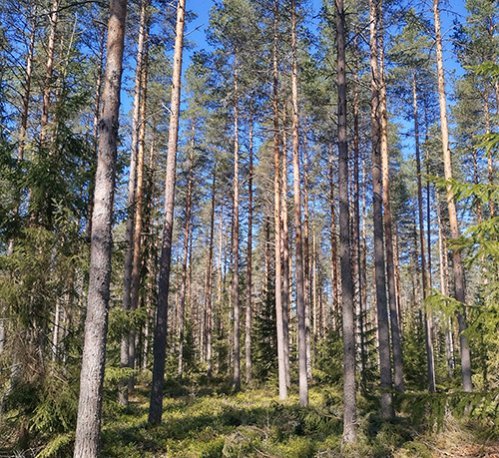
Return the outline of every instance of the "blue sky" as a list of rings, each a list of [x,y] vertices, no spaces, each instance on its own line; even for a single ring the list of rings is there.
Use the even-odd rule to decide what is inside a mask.
[[[197,49],[202,49],[206,47],[205,32],[209,25],[209,12],[214,3],[212,0],[187,0],[187,9],[196,14],[197,18],[188,24],[186,32],[188,40],[196,45]],[[466,15],[465,0],[441,0],[441,17],[444,40],[444,47],[446,51],[446,62],[448,70],[454,69],[459,70],[458,66],[449,50],[450,46],[449,42],[445,41],[452,26],[454,20],[464,21]],[[309,18],[317,15],[320,10],[323,0],[307,0],[312,8],[307,8]],[[427,17],[432,18],[432,0],[423,0],[417,4],[423,3]],[[196,48],[187,51],[185,62],[188,66],[190,55]],[[416,3],[414,0],[410,1]]]

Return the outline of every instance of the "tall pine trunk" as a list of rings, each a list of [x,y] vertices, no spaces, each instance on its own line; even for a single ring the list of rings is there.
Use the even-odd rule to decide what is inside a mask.
[[[156,325],[154,330],[152,384],[148,422],[152,424],[160,424],[162,415],[163,390],[166,348],[168,308],[168,298],[170,279],[171,256],[172,250],[173,219],[176,173],[176,156],[177,152],[180,106],[182,58],[183,50],[185,6],[187,0],[178,0],[177,8],[176,31],[173,64],[171,104],[165,186],[165,211],[159,273],[158,278],[158,308],[156,318]]]
[[[393,416],[392,391],[392,381],[390,351],[389,318],[388,320],[385,265],[383,223],[382,180],[381,135],[380,81],[378,63],[378,38],[379,0],[370,0],[370,60],[372,77],[371,82],[371,128],[372,158],[373,200],[374,259],[375,269],[376,301],[378,336],[379,346],[378,344],[381,385],[381,413],[383,418],[387,419]]]
[[[395,278],[395,261],[394,253],[393,220],[391,211],[389,157],[388,142],[388,121],[385,78],[384,73],[384,33],[382,0],[378,1],[378,44],[379,66],[378,71],[379,91],[381,160],[382,160],[382,191],[384,235],[386,262],[386,275],[388,290],[389,316],[393,365],[393,378],[394,388],[400,392],[404,391],[402,352],[400,325],[397,310],[398,299]]]
[[[297,20],[295,0],[291,0],[291,37],[292,59],[291,90],[292,88],[292,110],[293,177],[294,205],[294,219],[296,251],[295,257],[296,293],[296,303],[298,326],[298,350],[299,372],[299,395],[300,405],[304,406],[308,405],[307,351],[307,340],[306,317],[304,290],[305,281],[303,267],[304,267],[302,229],[300,179],[299,142],[299,118],[298,95],[298,85],[297,26]]]
[[[343,365],[343,398],[344,404],[343,427],[343,442],[352,443],[356,441],[356,392],[355,369],[356,363],[355,344],[354,303],[354,288],[351,265],[350,227],[349,222],[350,217],[349,206],[348,171],[347,106],[347,92],[345,46],[346,34],[345,13],[343,0],[336,0],[337,83],[338,89],[338,136],[339,164],[340,238],[340,257],[341,275],[343,342],[344,346]]]
[[[96,173],[93,216],[87,309],[80,381],[80,389],[74,452],[74,458],[91,458],[99,456],[100,435],[107,326],[108,308],[110,292],[112,236],[112,219],[118,134],[120,97],[127,0],[112,0],[110,4],[110,15],[108,25],[107,56],[104,87],[102,97],[103,101],[99,124],[98,164]]]
[[[139,151],[139,132],[142,124],[141,115],[143,98],[145,103],[142,84],[143,79],[146,36],[147,10],[147,0],[141,0],[140,21],[137,48],[137,61],[135,75],[134,97],[132,115],[132,133],[127,202],[127,219],[125,227],[125,243],[126,247],[123,283],[123,296],[122,307],[125,312],[129,312],[132,308],[131,300],[132,280],[132,274],[134,262],[134,241],[138,175],[144,172],[138,172],[137,166]],[[130,332],[124,331],[121,341],[120,352],[120,367],[131,367],[130,349],[132,345]],[[128,382],[124,381],[120,387],[118,394],[118,400],[121,405],[128,405]],[[143,149],[142,151],[142,169],[143,167]]]
[[[434,0],[433,5],[436,45],[438,85],[441,129],[442,147],[444,167],[444,175],[447,182],[446,189],[446,198],[449,217],[450,233],[453,240],[459,239],[460,233],[454,195],[450,181],[451,181],[453,176],[452,169],[451,154],[449,146],[449,133],[448,128],[444,69],[439,7],[439,0]],[[472,375],[470,350],[468,340],[465,334],[467,327],[464,306],[466,298],[465,295],[465,278],[460,249],[453,249],[452,251],[454,286],[454,293],[455,299],[463,304],[463,310],[456,312],[459,330],[462,382],[464,391],[471,392],[473,388],[471,374]]]

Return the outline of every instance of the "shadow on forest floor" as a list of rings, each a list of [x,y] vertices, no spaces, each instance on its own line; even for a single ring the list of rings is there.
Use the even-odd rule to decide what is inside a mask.
[[[381,422],[376,413],[376,400],[360,398],[358,402],[359,416],[359,440],[354,448],[341,450],[341,392],[336,388],[312,388],[310,394],[310,407],[299,408],[295,392],[284,402],[277,402],[274,387],[251,389],[232,394],[229,386],[219,383],[188,384],[169,380],[165,387],[163,424],[151,428],[147,423],[148,391],[140,386],[128,409],[108,405],[103,433],[104,444],[103,457],[180,457],[184,458],[211,457],[281,457],[285,458],[330,457],[392,457],[485,456],[490,451],[499,453],[498,434],[448,419],[440,425],[440,434],[426,413],[416,412],[419,407],[414,403],[402,406],[403,410],[397,419],[391,422]]]

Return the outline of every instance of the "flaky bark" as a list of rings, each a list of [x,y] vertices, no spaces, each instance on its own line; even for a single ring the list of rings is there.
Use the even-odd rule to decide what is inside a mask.
[[[74,452],[74,458],[96,458],[99,454],[103,379],[104,373],[108,307],[110,291],[112,235],[112,218],[115,177],[115,166],[118,137],[119,112],[127,0],[112,0],[110,4],[110,16],[108,24],[107,55],[104,88],[102,98],[103,102],[99,124],[99,135],[98,158],[95,186],[88,293],[84,343],[80,381],[80,390]]]

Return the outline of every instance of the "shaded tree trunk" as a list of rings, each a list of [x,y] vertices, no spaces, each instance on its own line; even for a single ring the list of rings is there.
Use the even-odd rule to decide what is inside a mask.
[[[387,419],[393,416],[392,394],[391,393],[392,385],[389,326],[387,307],[385,264],[383,225],[382,178],[381,143],[381,129],[380,84],[378,62],[378,42],[377,38],[379,14],[379,0],[370,0],[370,60],[372,77],[371,82],[371,126],[373,196],[374,259],[375,271],[376,298],[378,337],[378,344],[381,385],[381,413],[383,418]]]
[[[216,195],[216,162],[213,168],[211,196],[210,226],[207,268],[205,292],[205,309],[206,313],[205,324],[205,347],[207,367],[207,374],[210,378],[212,374],[212,343],[213,321],[212,292],[213,270],[214,221],[215,219]]]
[[[235,391],[239,390],[241,385],[240,366],[240,314],[239,291],[239,118],[238,59],[237,52],[235,52],[234,59],[233,81],[234,87],[233,101],[234,125],[234,155],[233,188],[232,240],[232,271],[231,294],[233,317],[233,342],[232,355],[233,359],[232,364],[232,384]]]
[[[340,227],[340,253],[342,304],[342,318],[344,351],[343,360],[343,399],[344,403],[343,426],[343,441],[348,444],[356,441],[356,392],[355,369],[356,363],[355,346],[354,287],[351,267],[350,224],[348,174],[347,104],[346,63],[345,52],[346,26],[344,5],[343,0],[336,0],[337,83],[338,87],[338,131],[339,169],[339,189],[340,211],[339,219]]]
[[[251,351],[252,343],[253,297],[253,286],[252,271],[253,267],[252,258],[253,248],[252,250],[253,238],[253,172],[253,138],[254,132],[253,107],[251,107],[249,126],[249,147],[248,192],[248,228],[247,251],[247,294],[246,303],[245,326],[245,375],[246,383],[250,383],[252,376],[252,355]]]
[[[412,88],[413,96],[413,110],[414,124],[415,146],[416,160],[417,182],[418,206],[419,232],[421,251],[421,273],[423,300],[428,296],[430,290],[425,251],[425,235],[423,211],[422,179],[421,174],[421,160],[420,147],[419,126],[418,113],[417,84],[416,75],[413,74]],[[425,331],[425,339],[427,360],[428,387],[430,392],[434,392],[436,388],[433,347],[432,330],[432,321],[430,315],[424,311]]]

